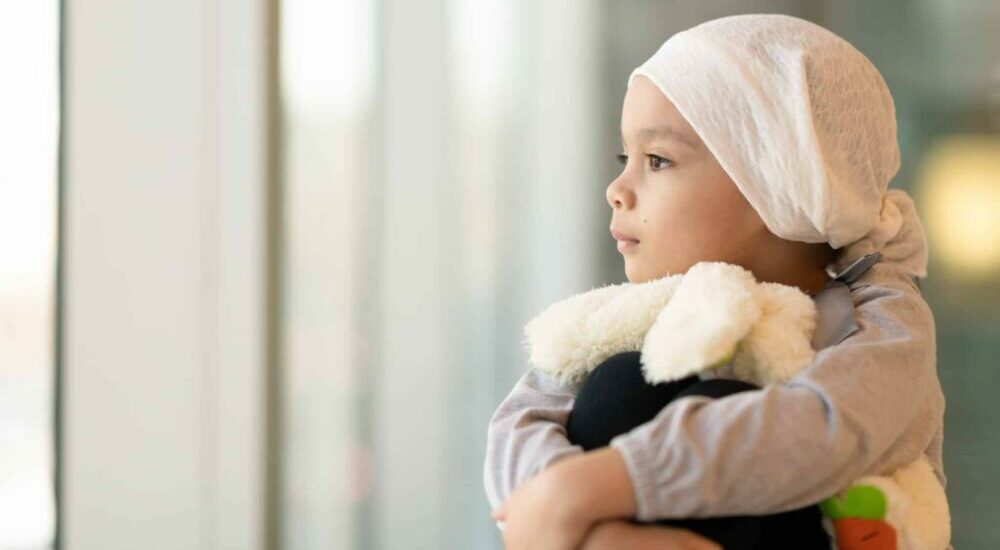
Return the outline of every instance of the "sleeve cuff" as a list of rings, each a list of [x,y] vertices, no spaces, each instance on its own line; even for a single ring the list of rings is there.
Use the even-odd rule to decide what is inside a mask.
[[[623,457],[633,488],[637,507],[636,520],[641,521],[652,521],[660,519],[656,512],[658,508],[656,498],[656,483],[651,470],[651,459],[641,443],[630,436],[633,432],[628,432],[614,437],[608,445],[618,450]]]

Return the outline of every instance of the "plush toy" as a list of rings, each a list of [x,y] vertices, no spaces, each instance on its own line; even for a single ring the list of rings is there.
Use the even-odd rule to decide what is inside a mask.
[[[725,378],[742,380],[760,386],[787,381],[814,359],[811,337],[816,325],[816,308],[812,298],[794,286],[756,281],[752,273],[739,266],[720,262],[700,262],[684,273],[640,283],[624,283],[596,288],[554,303],[524,325],[530,362],[540,370],[565,383],[580,383],[594,368],[613,355],[627,351],[641,351],[642,375],[651,384],[677,380],[696,374],[700,379]],[[923,457],[887,475],[862,477],[821,503],[825,527],[835,541],[837,550],[946,550],[950,540],[950,518],[945,494],[928,461]]]

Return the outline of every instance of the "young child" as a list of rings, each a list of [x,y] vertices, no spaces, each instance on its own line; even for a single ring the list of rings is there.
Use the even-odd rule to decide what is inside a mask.
[[[925,455],[944,487],[941,453],[944,399],[936,373],[934,320],[918,286],[927,268],[927,241],[911,200],[902,190],[886,190],[899,165],[894,105],[881,75],[859,51],[822,27],[784,14],[753,14],[718,18],[675,35],[631,74],[622,109],[623,171],[606,189],[615,235],[630,283],[642,282],[685,271],[700,261],[722,261],[748,268],[758,280],[794,285],[814,297],[829,345],[818,350],[812,363],[788,382],[724,397],[692,395],[676,399],[645,423],[612,439],[608,446],[587,451],[567,438],[567,422],[582,384],[561,382],[533,368],[524,374],[490,419],[484,477],[486,492],[508,548],[596,548],[613,533],[620,548],[662,547],[671,541],[712,546],[711,542],[687,533],[623,522],[777,514],[813,506],[864,474],[884,474]],[[863,260],[880,251],[882,260],[870,265]],[[845,285],[829,284],[837,276]]]

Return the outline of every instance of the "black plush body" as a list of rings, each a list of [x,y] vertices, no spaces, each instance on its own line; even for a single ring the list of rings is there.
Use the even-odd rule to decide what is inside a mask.
[[[651,385],[642,376],[639,351],[616,354],[598,365],[580,388],[567,424],[568,436],[571,442],[589,450],[607,446],[613,437],[626,432],[651,419],[671,401],[684,396],[699,395],[717,398],[739,392],[760,389],[752,384],[735,380],[714,379],[701,381],[695,374],[681,380]],[[746,550],[792,548],[799,550],[830,550],[831,540],[823,527],[821,513],[817,505],[777,514],[685,519],[667,519],[650,522],[632,521],[637,524],[654,524],[688,529],[716,542],[727,550]]]

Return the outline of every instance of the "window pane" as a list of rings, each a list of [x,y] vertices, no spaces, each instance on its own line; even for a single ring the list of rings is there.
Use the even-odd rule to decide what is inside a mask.
[[[6,0],[0,2],[0,77],[4,83],[0,95],[0,241],[0,519],[0,548],[11,550],[50,548],[53,542],[55,519],[53,476],[54,271],[57,174],[58,102],[58,2],[18,2]]]
[[[374,2],[351,0],[283,0],[281,24],[281,78],[283,133],[283,273],[281,421],[281,494],[280,519],[281,547],[290,550],[361,547],[357,527],[360,507],[372,489],[365,474],[371,465],[359,418],[361,337],[357,334],[358,316],[357,296],[363,292],[367,282],[359,278],[361,253],[370,245],[364,231],[367,183],[366,162],[373,56]]]

